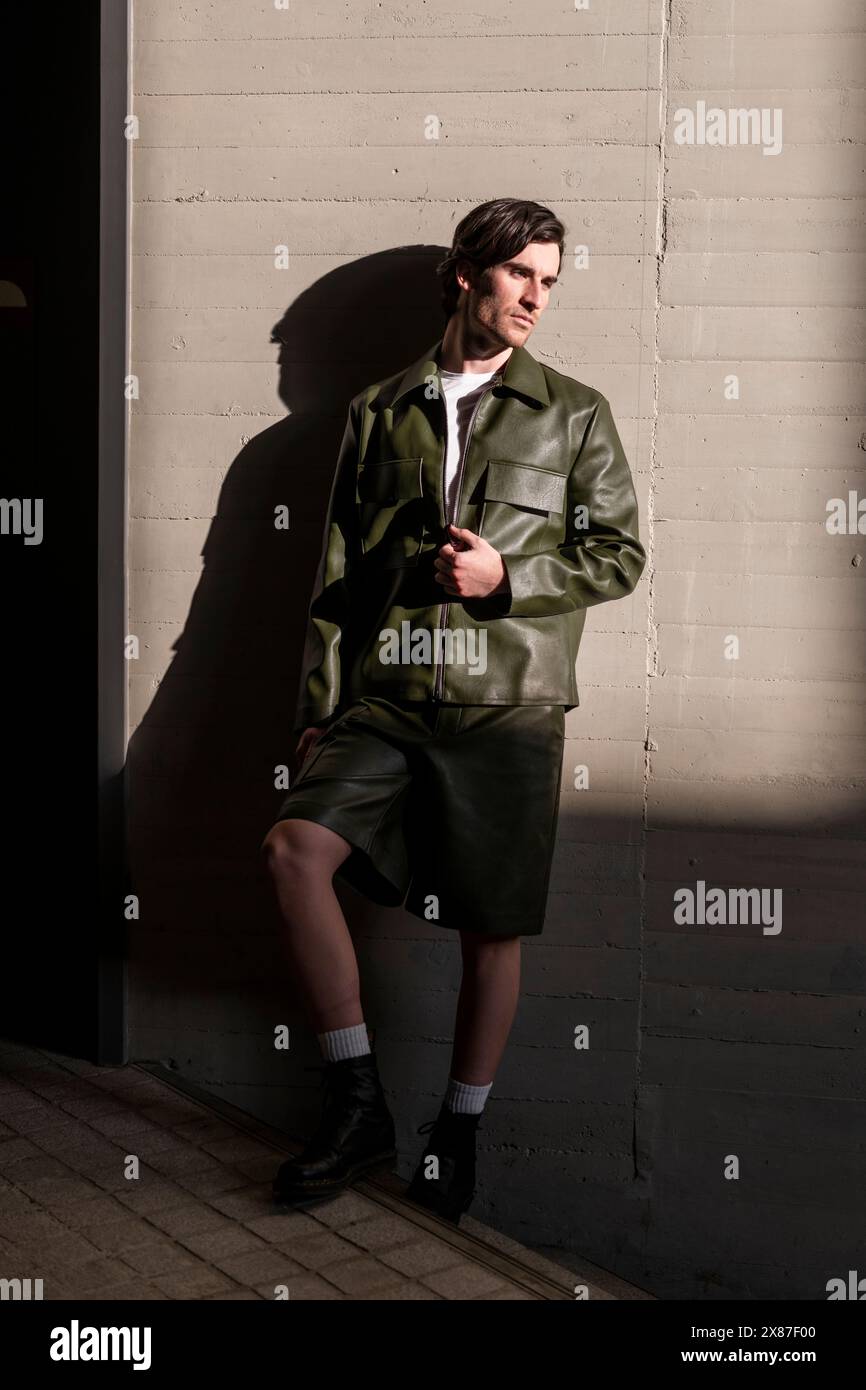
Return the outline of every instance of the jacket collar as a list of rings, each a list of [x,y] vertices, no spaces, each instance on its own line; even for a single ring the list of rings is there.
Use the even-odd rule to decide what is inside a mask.
[[[517,345],[512,348],[511,353],[504,366],[501,385],[546,405],[550,403],[545,376],[540,364],[524,347]],[[427,383],[430,377],[438,374],[440,367],[439,359],[443,338],[439,338],[423,357],[414,362],[402,376],[392,400],[392,406],[407,392]]]

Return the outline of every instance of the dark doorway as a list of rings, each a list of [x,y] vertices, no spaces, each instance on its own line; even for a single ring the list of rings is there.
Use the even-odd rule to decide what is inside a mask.
[[[0,345],[3,397],[0,562],[2,586],[3,876],[2,881],[3,967],[0,971],[0,1034],[94,1061],[125,1061],[122,796],[124,724],[124,374],[126,251],[126,4],[89,2],[5,17],[8,84],[3,84],[4,211],[0,233]],[[98,804],[94,805],[94,754],[98,769]]]

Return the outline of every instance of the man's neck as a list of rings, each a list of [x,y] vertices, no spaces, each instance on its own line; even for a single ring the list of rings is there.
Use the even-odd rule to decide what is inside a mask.
[[[511,345],[498,349],[494,343],[489,349],[482,344],[472,340],[464,331],[454,315],[446,328],[439,354],[439,365],[442,370],[462,374],[482,374],[496,371],[506,363],[513,349]]]

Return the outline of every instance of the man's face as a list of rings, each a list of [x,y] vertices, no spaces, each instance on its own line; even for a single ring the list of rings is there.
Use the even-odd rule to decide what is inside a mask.
[[[547,306],[551,290],[558,277],[560,261],[559,247],[556,243],[530,242],[515,257],[479,272],[472,280],[458,272],[458,283],[467,288],[465,308],[467,329],[485,342],[498,344],[503,347],[521,345],[525,343]]]

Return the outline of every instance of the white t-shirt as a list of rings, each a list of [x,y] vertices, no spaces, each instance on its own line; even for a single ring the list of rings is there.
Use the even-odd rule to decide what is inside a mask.
[[[496,371],[484,373],[456,373],[439,369],[445,396],[447,423],[447,441],[444,473],[445,477],[444,505],[446,518],[453,517],[456,502],[458,470],[465,444],[469,423],[483,387],[495,375]]]

